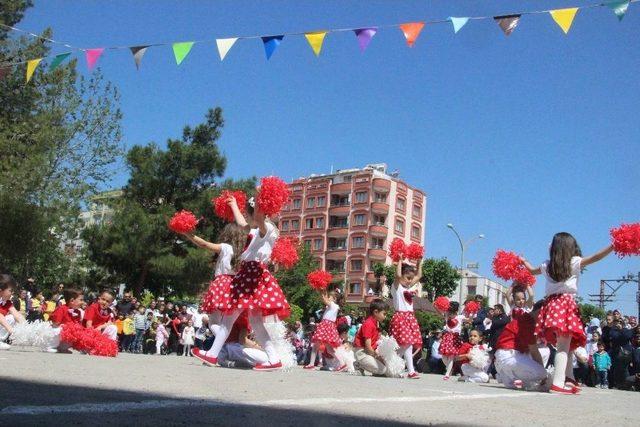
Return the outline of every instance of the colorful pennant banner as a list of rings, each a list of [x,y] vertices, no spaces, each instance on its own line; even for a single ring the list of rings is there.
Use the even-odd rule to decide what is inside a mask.
[[[484,20],[494,20],[506,36],[511,35],[519,24],[522,16],[548,14],[566,35],[571,28],[579,9],[609,8],[621,22],[629,8],[630,4],[639,2],[640,0],[616,0],[577,7],[523,12],[495,16],[451,17],[441,20],[409,22],[398,24],[353,28],[288,33],[272,36],[243,36],[215,39],[220,59],[222,62],[237,41],[243,39],[261,39],[265,50],[266,60],[270,59],[285,37],[303,35],[316,56],[320,56],[326,35],[330,33],[351,32],[355,33],[361,53],[366,50],[374,37],[381,28],[400,28],[409,47],[413,47],[426,26],[447,23],[451,24],[455,35],[471,21]],[[0,23],[0,27],[19,32],[52,44],[62,46],[74,51],[84,53],[89,72],[93,70],[105,50],[116,50],[129,49],[133,57],[136,69],[140,68],[142,59],[150,47],[171,46],[177,66],[181,64],[189,54],[195,43],[209,43],[210,41],[191,41],[171,43],[157,43],[146,45],[136,45],[128,47],[118,46],[86,49],[48,38],[14,27]],[[6,77],[14,66],[26,64],[26,81],[30,82],[43,57],[15,62],[0,64],[0,80]],[[51,57],[49,71],[55,70],[74,52],[64,52]]]

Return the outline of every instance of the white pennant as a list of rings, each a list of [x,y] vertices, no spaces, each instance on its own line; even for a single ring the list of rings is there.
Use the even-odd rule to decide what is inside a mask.
[[[239,38],[228,38],[224,39],[216,39],[216,41],[219,53],[221,60],[224,60],[227,54],[234,44],[238,39]]]

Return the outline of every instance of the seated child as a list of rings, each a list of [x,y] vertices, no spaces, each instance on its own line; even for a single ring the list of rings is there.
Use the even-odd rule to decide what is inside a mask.
[[[469,333],[468,342],[462,344],[455,360],[461,362],[462,375],[459,379],[462,381],[478,383],[485,383],[489,382],[489,376],[487,372],[490,362],[486,346],[482,344],[483,336],[481,331],[473,329]],[[481,352],[480,360],[473,360],[472,352]],[[479,362],[482,366],[476,366]]]
[[[5,342],[13,332],[13,327],[16,322],[19,323],[25,322],[25,319],[21,313],[14,307],[11,299],[13,292],[16,288],[17,284],[11,275],[4,274],[0,274],[0,350],[8,350],[12,346]]]
[[[376,351],[380,334],[380,322],[384,320],[386,315],[387,305],[383,300],[376,299],[371,302],[369,309],[369,314],[356,334],[354,341],[356,368],[365,371],[377,376],[385,375],[387,368],[382,357]]]
[[[110,307],[114,299],[114,297],[112,293],[108,291],[103,291],[98,298],[98,300],[89,306],[86,310],[83,321],[85,327],[99,330],[104,335],[117,342],[117,328],[114,322],[114,314]]]

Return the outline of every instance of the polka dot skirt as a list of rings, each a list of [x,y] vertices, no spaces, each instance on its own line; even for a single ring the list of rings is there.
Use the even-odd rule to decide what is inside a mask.
[[[586,337],[580,315],[579,308],[571,294],[554,294],[547,297],[543,306],[539,312],[537,319],[535,331],[536,335],[544,339],[549,343],[556,344],[558,335],[572,335],[571,350],[586,345]]]
[[[230,298],[231,285],[234,275],[217,275],[213,281],[211,281],[208,289],[205,293],[201,305],[201,310],[205,313],[211,313],[217,311],[226,311]]]
[[[335,348],[341,344],[341,340],[338,333],[336,323],[329,320],[323,319],[317,326],[312,338],[312,342],[322,344],[329,345]]]
[[[448,356],[450,357],[458,355],[459,350],[462,345],[462,342],[460,338],[460,334],[448,331],[443,334],[440,345],[439,349],[439,353],[443,356]]]
[[[277,281],[264,265],[254,261],[242,263],[240,270],[234,277],[231,286],[230,296],[225,312],[231,312],[238,309],[247,310],[252,310],[257,309],[262,311],[263,316],[274,315],[278,315],[280,319],[287,318],[290,314],[290,307],[288,302]]]
[[[390,329],[391,334],[396,340],[398,344],[402,346],[409,345],[422,347],[422,339],[419,326],[413,312],[406,311],[402,312],[395,312],[391,320]]]

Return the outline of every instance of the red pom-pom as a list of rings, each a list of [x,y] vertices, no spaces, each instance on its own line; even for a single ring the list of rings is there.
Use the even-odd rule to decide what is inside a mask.
[[[470,300],[465,303],[464,308],[464,313],[468,315],[472,315],[477,314],[480,309],[480,304],[474,300]]]
[[[331,274],[323,270],[317,270],[312,272],[307,275],[307,279],[311,287],[317,290],[326,289],[331,282],[333,278]]]
[[[198,220],[192,212],[186,210],[182,210],[174,214],[169,223],[169,228],[173,231],[177,233],[190,233],[194,231],[197,225]]]
[[[271,258],[272,262],[280,265],[286,269],[289,269],[297,263],[299,259],[297,248],[297,240],[295,239],[282,237],[277,239],[272,251]]]
[[[86,328],[76,323],[68,323],[63,325],[60,337],[62,342],[65,342],[78,351],[82,351],[92,355],[115,357],[118,353],[118,345],[116,341],[110,339],[95,329],[90,328]]]
[[[288,203],[290,195],[290,191],[287,183],[277,177],[270,177],[262,178],[256,200],[258,208],[261,212],[268,216],[277,215],[286,204]]]
[[[441,312],[446,312],[448,311],[450,306],[450,302],[448,298],[444,296],[439,296],[434,300],[433,305],[433,307],[437,310]]]
[[[405,254],[406,258],[413,260],[419,260],[423,258],[424,256],[424,247],[416,243],[412,243],[406,247]]]
[[[212,200],[215,215],[228,222],[232,222],[235,220],[233,212],[226,201],[232,196],[235,198],[240,211],[244,214],[246,210],[246,206],[247,198],[245,193],[239,190],[233,191],[223,190],[220,195]]]
[[[402,239],[398,238],[394,238],[389,246],[389,254],[394,262],[399,262],[404,256],[407,248],[405,243]]]
[[[512,280],[516,271],[522,263],[520,257],[513,252],[498,250],[492,262],[493,271],[496,276],[505,280]]]
[[[640,223],[635,223],[631,224],[622,224],[619,228],[610,230],[614,250],[619,257],[631,256],[635,255],[636,256],[640,255]]]
[[[514,285],[531,286],[535,284],[536,280],[535,276],[529,272],[529,271],[524,265],[520,265],[518,269],[515,272],[513,276]]]

